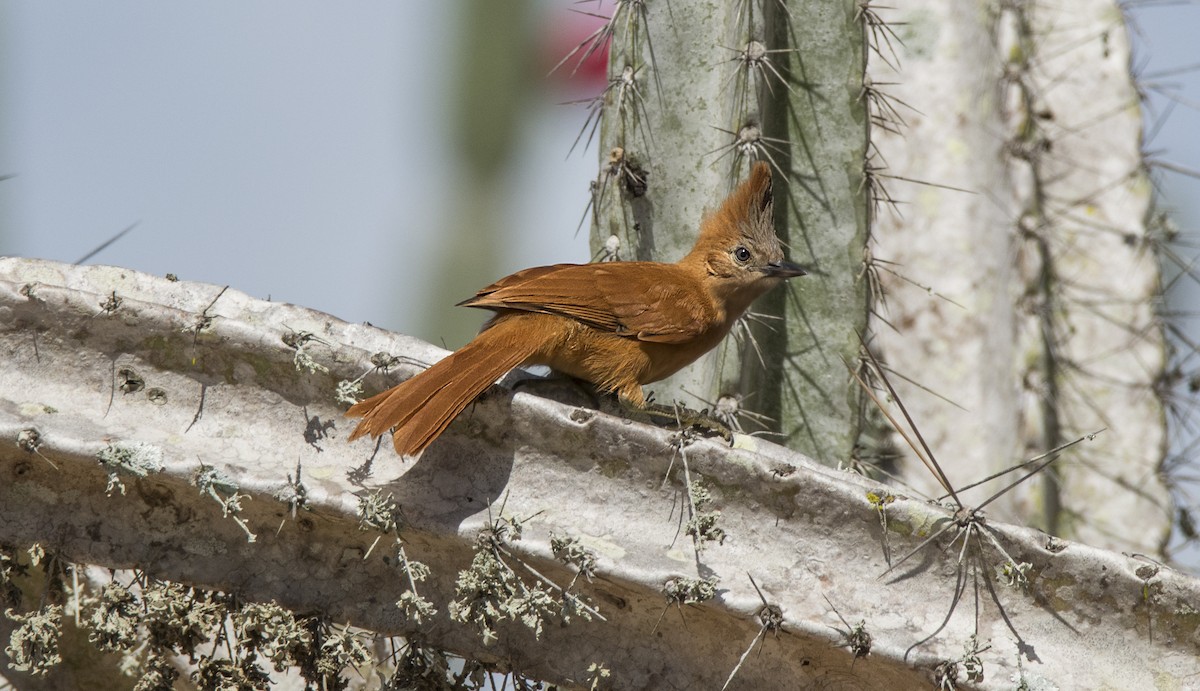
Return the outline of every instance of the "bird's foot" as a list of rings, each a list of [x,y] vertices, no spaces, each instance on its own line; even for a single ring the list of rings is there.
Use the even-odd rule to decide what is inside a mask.
[[[660,420],[665,420],[668,424],[673,423],[681,430],[692,430],[708,436],[719,436],[729,443],[733,444],[733,431],[727,426],[710,416],[707,410],[697,411],[678,404],[672,405],[664,405],[648,401],[643,407],[625,406],[628,410],[644,414],[653,419]]]

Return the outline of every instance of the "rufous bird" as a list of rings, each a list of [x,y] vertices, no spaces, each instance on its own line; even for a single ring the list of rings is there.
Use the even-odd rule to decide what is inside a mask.
[[[785,261],[782,247],[774,229],[771,172],[766,162],[757,162],[746,180],[724,201],[719,210],[703,219],[694,248],[677,263],[639,261],[556,265],[531,268],[506,276],[460,304],[495,311],[471,342],[415,376],[350,408],[345,415],[363,417],[348,439],[352,440],[367,434],[376,437],[391,429],[396,451],[403,456],[419,453],[438,437],[461,411],[508,371],[521,365],[542,365],[592,383],[604,392],[614,392],[628,405],[642,409],[647,403],[641,386],[668,377],[718,345],[754,300],[790,277],[806,275],[804,267]]]

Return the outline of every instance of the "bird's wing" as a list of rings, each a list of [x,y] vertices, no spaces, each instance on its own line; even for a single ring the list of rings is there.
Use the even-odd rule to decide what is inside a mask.
[[[612,262],[582,265],[562,264],[528,269],[512,274],[481,290],[475,296],[458,304],[473,307],[527,311],[565,316],[602,330],[646,341],[673,343],[685,342],[694,338],[711,326],[719,317],[712,302],[698,284],[676,265],[646,262]]]

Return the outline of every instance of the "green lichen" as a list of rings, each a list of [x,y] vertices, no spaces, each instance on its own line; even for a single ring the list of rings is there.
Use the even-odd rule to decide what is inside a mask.
[[[266,657],[277,671],[282,671],[288,667],[299,665],[309,657],[313,639],[311,630],[290,611],[274,603],[249,603],[231,616],[238,642],[249,650]]]
[[[663,587],[663,592],[669,603],[680,604],[692,604],[706,601],[715,597],[718,578],[700,578],[680,577],[668,580]]]
[[[242,529],[250,543],[256,542],[257,537],[239,515],[243,509],[241,501],[252,496],[240,494],[240,487],[236,481],[215,467],[203,465],[192,480],[202,494],[210,497],[222,507],[222,515],[232,519]],[[221,493],[228,495],[223,497]]]
[[[398,534],[403,524],[402,514],[399,506],[394,500],[392,494],[383,495],[381,489],[359,498],[359,504],[358,513],[360,530],[374,530],[386,534]]]
[[[119,442],[108,445],[96,454],[96,458],[108,473],[108,483],[105,493],[111,496],[114,490],[119,490],[123,496],[126,490],[119,476],[125,475],[141,478],[153,473],[161,473],[164,467],[162,448],[148,443],[135,441],[133,442]]]
[[[44,676],[56,665],[62,661],[59,649],[59,641],[61,634],[63,606],[59,605],[48,605],[38,610],[25,614],[18,614],[11,607],[5,611],[5,617],[18,625],[11,634],[9,644],[4,651],[10,660],[9,666],[15,670],[28,673],[34,676]]]
[[[103,587],[99,600],[88,619],[88,640],[99,649],[107,651],[128,651],[138,644],[137,632],[140,619],[139,601],[126,587],[116,582],[110,582]]]
[[[430,568],[423,563],[415,561],[409,559],[402,545],[398,544],[397,549],[398,562],[408,581],[409,587],[402,594],[396,605],[410,622],[418,625],[433,617],[438,612],[430,601],[420,596],[417,591],[417,583],[426,581],[431,574]]]
[[[531,630],[539,639],[546,623],[557,619],[566,625],[575,614],[587,620],[599,614],[573,593],[550,582],[511,553],[507,547],[510,542],[521,539],[524,520],[501,516],[482,530],[476,538],[475,553],[470,567],[460,572],[456,581],[456,599],[449,604],[448,610],[452,620],[475,625],[486,646],[498,640],[497,624],[505,620],[518,621]],[[510,561],[518,564],[537,578],[530,584],[517,575]]]
[[[600,474],[607,478],[612,479],[625,477],[629,474],[631,466],[629,462],[621,458],[609,457],[600,461],[598,467]]]
[[[694,538],[697,549],[702,549],[706,543],[712,542],[722,545],[728,534],[718,524],[721,517],[721,511],[703,511],[712,501],[711,493],[699,480],[690,485],[689,490],[692,510],[692,514],[685,526],[685,533]]]
[[[550,541],[552,553],[561,562],[575,566],[579,574],[589,580],[595,575],[596,557],[594,552],[582,546],[578,538],[557,536],[552,533]]]

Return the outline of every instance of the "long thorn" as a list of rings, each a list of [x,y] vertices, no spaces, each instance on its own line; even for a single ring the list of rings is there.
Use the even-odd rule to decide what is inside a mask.
[[[956,505],[961,509],[963,505],[934,455],[891,383],[871,350],[863,340],[860,333],[860,341],[869,359],[879,374],[889,393],[898,406],[921,445],[928,455],[930,462],[935,470],[935,476],[952,497]]]

